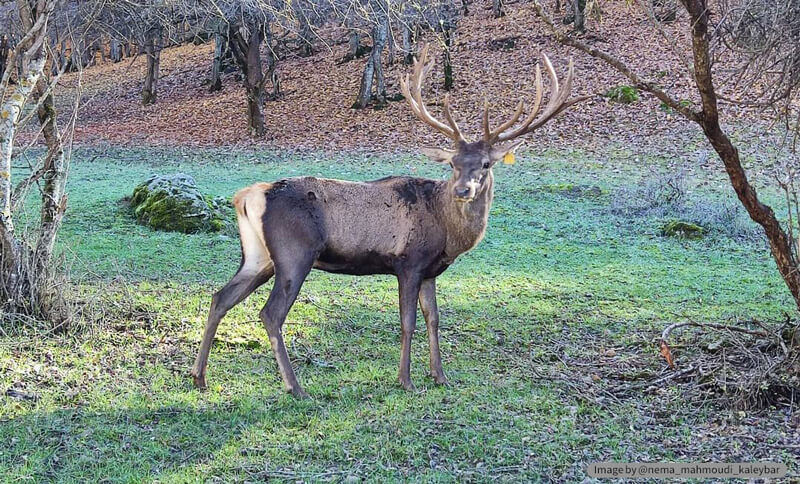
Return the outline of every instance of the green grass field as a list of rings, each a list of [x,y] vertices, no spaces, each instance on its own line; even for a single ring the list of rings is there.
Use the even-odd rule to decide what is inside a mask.
[[[523,154],[516,165],[496,168],[496,199],[485,240],[438,279],[443,361],[452,385],[441,389],[427,377],[427,347],[424,324],[419,324],[412,351],[412,376],[419,390],[408,394],[396,383],[400,331],[395,280],[390,277],[351,277],[312,272],[288,318],[285,336],[298,376],[312,398],[300,402],[283,393],[266,334],[257,317],[270,285],[230,312],[221,325],[210,357],[207,393],[193,389],[188,373],[200,340],[210,297],[238,268],[239,247],[235,232],[189,235],[155,232],[134,223],[121,199],[151,173],[188,172],[207,194],[227,197],[249,183],[305,174],[365,181],[394,173],[444,178],[446,170],[417,156],[308,155],[284,156],[252,152],[91,149],[76,152],[71,169],[70,206],[60,239],[76,287],[71,294],[91,317],[70,335],[43,335],[33,330],[0,339],[0,389],[14,388],[30,398],[0,397],[0,481],[233,482],[269,480],[316,481],[582,481],[587,463],[598,461],[727,461],[770,460],[786,463],[797,477],[797,451],[779,445],[795,429],[782,409],[750,414],[686,401],[679,384],[669,382],[623,395],[609,391],[622,380],[658,377],[668,371],[653,342],[668,323],[688,320],[714,322],[779,320],[794,307],[763,242],[737,239],[716,231],[697,241],[660,236],[661,217],[624,215],[610,208],[616,194],[641,184],[641,167],[579,155]],[[734,200],[719,173],[690,173],[689,195],[700,204]],[[677,338],[688,348],[704,338],[689,329]],[[692,352],[677,347],[678,365],[687,364]]]

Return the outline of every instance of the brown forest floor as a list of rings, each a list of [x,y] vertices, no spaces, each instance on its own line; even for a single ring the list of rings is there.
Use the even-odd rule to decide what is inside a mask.
[[[165,50],[162,55],[158,103],[144,108],[139,101],[145,67],[144,57],[96,65],[82,73],[83,101],[75,139],[81,143],[107,142],[128,145],[188,145],[192,146],[249,145],[320,150],[368,150],[387,151],[408,150],[427,143],[444,143],[441,137],[415,119],[403,102],[392,102],[384,109],[351,110],[357,91],[364,59],[338,64],[347,46],[331,42],[326,46],[319,42],[312,57],[302,58],[291,55],[280,62],[279,67],[284,97],[264,104],[268,137],[255,141],[249,138],[246,127],[244,89],[231,73],[224,76],[222,92],[210,93],[202,82],[208,78],[213,45],[188,45]],[[548,53],[562,77],[571,56],[576,64],[575,94],[598,94],[530,137],[529,147],[554,148],[567,146],[591,151],[610,142],[627,147],[672,152],[677,140],[697,139],[698,131],[683,120],[660,109],[660,101],[645,93],[634,105],[612,103],[600,95],[610,87],[629,83],[602,62],[554,43],[528,4],[511,5],[505,18],[493,19],[490,11],[475,4],[470,15],[459,23],[453,53],[456,88],[452,94],[459,121],[474,137],[479,131],[480,110],[485,96],[492,101],[495,124],[510,114],[519,97],[532,98],[534,68],[540,51]],[[651,26],[643,15],[622,5],[610,5],[601,22],[590,22],[591,33],[584,39],[627,60],[644,76],[659,80],[679,99],[693,99],[688,77],[671,44]],[[388,96],[398,94],[398,76],[409,68],[398,61],[386,69]],[[442,98],[442,72],[437,69],[425,86],[430,105]],[[516,38],[516,46],[509,50],[497,49],[497,39]],[[684,39],[685,22],[680,19],[669,28],[676,31],[674,39]],[[75,85],[77,74],[65,75],[62,82],[67,89]],[[327,30],[321,35],[327,39],[341,38],[342,31]]]

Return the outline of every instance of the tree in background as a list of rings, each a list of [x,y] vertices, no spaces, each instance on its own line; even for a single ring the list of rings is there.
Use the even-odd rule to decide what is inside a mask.
[[[504,5],[503,0],[492,0],[492,10],[494,18],[500,18],[505,16]]]
[[[452,90],[454,85],[452,50],[459,15],[463,12],[462,4],[457,4],[451,0],[435,0],[427,2],[406,2],[398,3],[370,2],[364,6],[362,20],[371,27],[372,46],[361,79],[359,91],[355,103],[351,106],[356,109],[362,109],[368,106],[372,101],[376,101],[378,106],[385,104],[387,99],[386,86],[383,70],[382,53],[388,42],[393,42],[390,47],[389,64],[393,56],[392,52],[397,48],[394,43],[397,36],[392,34],[394,30],[401,30],[403,60],[406,64],[413,62],[414,46],[422,31],[428,31],[437,37],[442,48],[444,80],[444,90]]]
[[[49,79],[46,68],[48,27],[59,1],[55,0],[18,0],[16,5],[22,37],[9,52],[9,57],[0,86],[2,90],[2,105],[0,109],[0,223],[0,313],[45,319],[62,326],[68,318],[60,292],[52,287],[55,275],[53,267],[53,255],[56,238],[67,204],[66,187],[67,169],[70,151],[65,145],[57,123],[53,92],[57,79]],[[47,152],[28,172],[11,173],[17,133],[34,115],[38,117]],[[41,200],[39,224],[30,232],[14,224],[23,213],[23,201],[30,188],[39,187]],[[20,64],[19,81],[13,89],[8,82],[18,60]],[[27,107],[33,111],[25,114]]]
[[[800,3],[775,0],[728,0],[713,4],[705,0],[679,0],[687,16],[684,24],[689,31],[691,44],[683,49],[691,59],[686,59],[699,99],[699,107],[673,97],[656,82],[644,78],[622,60],[557,28],[548,12],[535,0],[534,5],[540,16],[550,28],[559,42],[578,49],[605,62],[630,79],[635,86],[651,93],[665,105],[700,127],[724,166],[731,185],[750,218],[763,228],[778,270],[800,310],[800,205],[795,181],[800,167],[795,149],[800,133],[800,98],[797,91],[800,86]],[[719,108],[720,86],[728,90],[723,97],[730,103],[749,108],[754,119],[772,110],[771,131],[780,130],[781,149],[793,162],[785,163],[789,168],[778,181],[786,196],[788,222],[782,223],[770,206],[760,199],[742,164],[740,152],[723,127]],[[800,352],[800,331],[795,328],[780,336],[789,341],[790,348],[785,350],[785,358],[775,364],[771,371],[781,365],[790,371]],[[670,361],[665,331],[661,347]],[[644,4],[652,20],[659,22],[652,14],[652,5]],[[724,63],[724,70],[714,68],[714,63]],[[723,82],[721,72],[727,72]]]
[[[228,35],[228,23],[216,18],[213,29],[214,50],[209,88],[210,92],[221,90],[222,86],[222,74],[225,70],[227,65],[233,62],[232,54],[229,46]]]
[[[111,49],[110,58],[116,62],[124,56],[130,56],[130,52],[124,52],[131,42],[138,49],[138,53],[146,56],[147,66],[141,93],[143,105],[154,104],[158,98],[158,82],[160,75],[160,58],[162,50],[168,45],[179,45],[189,39],[193,40],[197,34],[192,28],[187,35],[187,25],[198,24],[200,4],[193,0],[146,0],[142,1],[126,0],[96,0],[84,3],[78,2],[81,7],[83,25],[88,26],[98,25],[96,34],[87,34],[80,37],[92,40],[94,45],[99,45],[103,32],[111,38]]]
[[[566,5],[569,9],[569,13],[564,17],[563,22],[565,24],[573,24],[575,32],[584,33],[586,29],[585,24],[585,19],[587,8],[587,0],[569,0]],[[560,0],[557,0],[556,5],[556,11],[560,10],[561,6]]]
[[[370,3],[372,18],[372,46],[364,68],[357,98],[351,107],[364,110],[373,98],[381,105],[386,103],[386,92],[385,79],[383,71],[382,53],[386,46],[389,37],[390,21],[389,4],[381,0]]]
[[[144,53],[147,59],[147,68],[142,90],[142,104],[147,105],[152,104],[156,102],[157,94],[157,84],[159,76],[160,64],[160,55],[163,48],[163,32],[159,25],[155,24],[150,27],[144,34]]]
[[[267,81],[272,81],[274,89],[273,98],[279,94],[279,85],[276,68],[277,60],[272,39],[271,24],[275,19],[273,5],[257,1],[249,2],[230,2],[215,9],[218,16],[218,21],[227,26],[227,41],[233,58],[242,73],[247,101],[247,121],[250,134],[255,137],[263,137],[266,132],[263,110],[265,99],[265,85]],[[264,72],[261,53],[263,44],[266,39],[267,76]]]

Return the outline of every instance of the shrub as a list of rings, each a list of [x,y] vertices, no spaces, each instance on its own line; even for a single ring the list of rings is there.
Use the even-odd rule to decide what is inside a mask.
[[[633,86],[621,85],[610,89],[604,94],[612,101],[627,104],[635,102],[639,100],[639,94],[637,89]]]

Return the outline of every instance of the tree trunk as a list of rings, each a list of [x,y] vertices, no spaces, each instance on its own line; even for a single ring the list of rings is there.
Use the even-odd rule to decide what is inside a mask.
[[[223,60],[227,47],[227,40],[223,32],[215,32],[214,37],[215,47],[212,65],[211,80],[209,88],[209,92],[220,91],[222,87],[221,76],[223,65]]]
[[[22,58],[21,71],[22,76],[13,96],[7,98],[0,109],[4,113],[0,122],[0,270],[0,312],[23,313],[29,316],[48,318],[55,323],[62,323],[66,315],[54,309],[64,307],[56,304],[49,284],[52,255],[56,237],[66,205],[64,190],[66,178],[65,154],[57,126],[52,93],[48,93],[49,84],[44,74],[46,59],[45,47],[47,19],[54,5],[46,5],[35,12],[27,1],[19,1],[16,6],[27,37],[18,58]],[[16,234],[13,221],[14,209],[19,206],[12,189],[11,160],[17,126],[21,112],[34,92],[41,102],[37,111],[48,151],[42,167],[24,181],[32,182],[39,176],[43,179],[41,220],[36,244],[31,244]]]
[[[311,29],[310,23],[308,17],[299,0],[292,0],[292,6],[294,14],[298,23],[298,35],[300,42],[300,57],[308,57],[313,55]]]
[[[360,36],[359,32],[355,28],[351,28],[348,34],[348,57],[351,59],[356,59],[359,53],[360,41]]]
[[[244,30],[234,25],[230,27],[228,37],[233,55],[243,74],[248,106],[248,128],[252,137],[263,137],[265,133],[265,128],[263,111],[265,79],[262,72],[260,53],[260,47],[263,39],[264,25],[257,21],[253,21],[247,30],[248,35],[246,39]]]
[[[391,23],[388,23],[387,32],[387,44],[388,46],[387,63],[389,66],[393,65],[395,60],[396,44],[394,32],[392,28]]]
[[[402,37],[404,56],[404,62],[407,66],[413,64],[414,52],[414,32],[415,28],[411,25],[411,21],[407,19],[407,21],[403,23],[403,33]]]
[[[377,24],[373,28],[373,45],[364,70],[362,77],[359,93],[355,102],[352,107],[358,109],[362,109],[366,108],[372,98],[373,79],[376,86],[376,97],[381,104],[385,103],[386,98],[385,85],[382,64],[382,52],[387,42],[388,30],[388,18],[384,18]]]
[[[374,43],[371,55],[373,57],[374,67],[376,97],[379,104],[386,104],[386,94],[385,81],[382,60],[382,53],[388,41],[389,31],[389,19],[387,15],[373,30]]]
[[[374,76],[374,60],[372,55],[367,60],[360,85],[359,93],[355,102],[351,107],[355,109],[363,109],[368,105],[371,98],[372,88],[372,84]]]
[[[265,125],[263,112],[264,96],[264,92],[263,85],[254,86],[247,84],[246,91],[248,107],[248,128],[251,136],[261,139],[265,134]]]
[[[503,0],[493,0],[492,9],[494,18],[499,18],[505,16]]]
[[[148,36],[144,49],[147,59],[147,70],[142,93],[142,104],[146,105],[155,104],[157,97],[157,88],[159,73],[161,46],[161,33],[159,29],[154,29],[150,36]]]
[[[9,55],[9,47],[7,35],[3,34],[0,38],[0,75],[5,72]]]
[[[39,312],[58,325],[68,319],[60,291],[51,292],[49,285],[53,275],[52,260],[56,240],[67,206],[66,184],[67,176],[67,163],[62,138],[57,125],[56,111],[52,92],[48,92],[48,83],[43,75],[37,84],[37,95],[42,101],[37,112],[47,150],[43,166],[42,206],[38,240],[34,249],[32,266],[36,273],[31,283],[37,285],[34,290]]]
[[[447,92],[453,89],[453,73],[451,57],[452,37],[452,29],[449,22],[445,22],[443,25],[443,34],[445,43],[445,47],[443,55],[444,59],[443,65],[444,75],[444,88]]]
[[[120,41],[113,37],[110,41],[110,52],[109,57],[112,62],[117,63],[121,61],[123,56],[122,55],[122,47]]]
[[[277,69],[278,58],[273,49],[273,38],[271,29],[268,25],[265,31],[265,41],[268,47],[266,52],[267,58],[267,66],[266,79],[269,79],[273,87],[273,91],[270,97],[272,101],[279,99],[281,94],[280,78]]]
[[[14,95],[9,97],[2,106],[2,111],[8,114],[0,121],[0,259],[0,266],[3,270],[0,280],[0,301],[5,306],[7,301],[17,306],[21,304],[25,306],[31,289],[28,280],[25,247],[17,237],[13,221],[12,204],[12,194],[13,190],[11,178],[12,168],[12,155],[18,121],[23,108],[43,72],[45,61],[44,53],[40,53],[37,57],[31,60],[27,66],[23,65],[23,81],[19,82]],[[21,54],[18,58],[24,58]]]
[[[574,30],[580,33],[585,33],[585,14],[586,0],[573,0]]]

